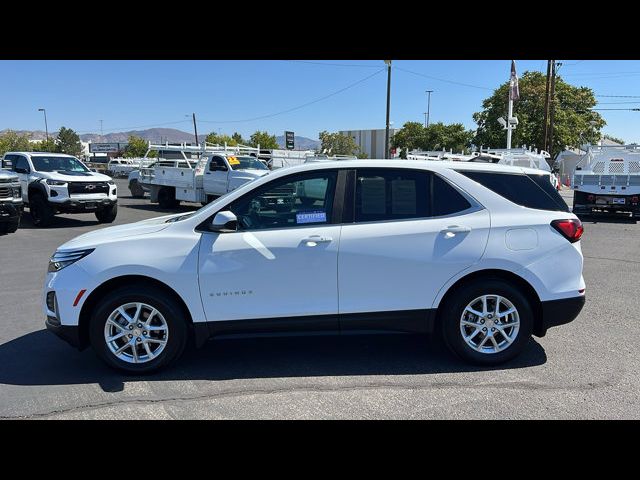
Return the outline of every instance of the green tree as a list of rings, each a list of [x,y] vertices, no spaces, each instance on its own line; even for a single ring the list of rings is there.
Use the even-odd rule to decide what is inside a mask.
[[[318,135],[321,142],[321,151],[327,151],[328,154],[333,155],[358,155],[360,150],[354,139],[350,136],[339,133],[330,133],[326,131],[323,131]]]
[[[278,149],[280,148],[277,142],[275,135],[271,135],[265,131],[255,131],[250,137],[249,145],[253,147],[257,147],[259,145],[261,149]]]
[[[396,148],[400,148],[402,149],[400,153],[401,157],[406,159],[407,152],[416,149],[421,149],[425,142],[425,128],[420,122],[406,122],[403,127],[396,131],[391,140],[391,147]]]
[[[226,134],[217,134],[212,132],[207,135],[205,140],[207,143],[223,145],[226,143],[229,146],[236,146],[239,142],[233,137]]]
[[[144,157],[148,149],[148,142],[141,137],[133,135],[128,136],[128,144],[123,153],[125,158],[133,158]],[[153,151],[149,152],[149,157],[157,157],[157,151]]]
[[[61,127],[56,139],[57,149],[58,152],[76,156],[81,156],[83,153],[83,149],[78,134],[73,130],[65,127]]]
[[[49,137],[49,139],[44,139],[41,141],[32,144],[33,151],[50,152],[57,152],[57,146],[54,138]]]
[[[466,130],[462,124],[458,123],[447,125],[441,122],[430,124],[427,128],[418,122],[408,122],[392,136],[391,146],[395,148],[401,148],[401,158],[406,158],[407,151],[416,149],[428,151],[433,150],[453,150],[457,152],[462,152],[469,148],[475,132],[470,130]]]
[[[613,136],[608,134],[604,134],[603,137],[604,138],[623,145],[625,144],[624,140]]]
[[[240,144],[245,145],[248,143],[246,140],[244,140],[240,133],[236,132],[235,131],[231,137],[236,143],[236,144]]]
[[[0,135],[0,155],[1,155],[8,151],[32,151],[32,146],[29,140],[29,134],[19,134],[12,130],[7,130]]]
[[[554,106],[555,111],[554,119],[553,143],[551,150],[552,158],[567,147],[576,148],[585,143],[596,143],[600,137],[600,131],[607,122],[596,112],[591,110],[596,104],[594,93],[590,88],[571,86],[558,76],[556,80]],[[514,114],[518,117],[519,123],[512,135],[512,146],[526,145],[539,148],[544,147],[544,112],[546,81],[546,76],[540,72],[525,72],[519,80],[520,99],[514,103]],[[474,143],[485,147],[500,148],[506,146],[506,132],[498,122],[499,116],[506,119],[508,111],[508,81],[495,90],[491,96],[483,101],[483,110],[473,114],[473,119],[478,125]]]

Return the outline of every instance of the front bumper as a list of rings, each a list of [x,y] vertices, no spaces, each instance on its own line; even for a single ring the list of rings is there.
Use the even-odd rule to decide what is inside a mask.
[[[535,327],[534,334],[539,337],[545,336],[547,329],[553,327],[569,323],[575,319],[579,314],[584,306],[586,300],[585,295],[575,297],[541,302],[541,320]]]
[[[22,204],[16,204],[12,202],[7,203],[0,203],[0,222],[10,222],[12,223],[18,221],[22,213],[23,209]]]
[[[47,317],[45,324],[46,328],[60,338],[79,350],[83,350],[86,346],[81,340],[80,334],[80,330],[78,326],[74,326],[57,324],[54,319]]]
[[[82,199],[71,199],[61,203],[51,203],[59,212],[66,213],[71,213],[94,212],[112,206],[117,203],[117,200],[113,200],[108,198],[103,198],[99,199],[90,199],[86,200]]]

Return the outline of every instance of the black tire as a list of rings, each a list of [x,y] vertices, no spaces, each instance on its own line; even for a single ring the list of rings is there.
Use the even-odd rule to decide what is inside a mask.
[[[185,348],[188,338],[187,320],[177,301],[161,289],[141,286],[128,286],[119,288],[108,294],[97,304],[92,314],[89,329],[90,343],[97,354],[108,366],[129,374],[146,374],[158,371],[166,367],[181,356]],[[110,349],[104,336],[106,323],[110,315],[119,307],[132,302],[139,302],[144,303],[158,310],[165,320],[168,327],[168,339],[164,348],[158,356],[144,363],[130,363],[115,356]]]
[[[108,207],[100,209],[95,212],[95,215],[99,223],[112,223],[117,216],[117,203],[115,203]]]
[[[30,212],[34,226],[41,227],[49,226],[52,222],[55,214],[54,208],[50,206],[44,197],[40,194],[35,194],[30,200],[29,209],[30,207]]]
[[[133,198],[144,198],[144,190],[137,180],[132,180],[129,184],[129,189]]]
[[[15,233],[19,227],[20,223],[20,218],[18,218],[18,220],[14,222],[6,224],[6,233]]]
[[[501,279],[491,278],[478,280],[470,284],[464,285],[448,296],[448,300],[441,306],[439,318],[445,343],[451,351],[467,362],[480,365],[489,366],[497,365],[508,361],[518,356],[530,340],[533,327],[533,313],[530,302],[523,292],[512,284]],[[484,295],[499,295],[507,299],[516,309],[519,316],[519,329],[515,338],[505,349],[494,353],[482,353],[472,348],[464,339],[461,332],[460,321],[465,309],[470,302]],[[498,332],[496,339],[500,340],[499,344],[506,341]],[[485,334],[481,332],[477,335],[479,343],[483,339]]]
[[[158,193],[158,202],[160,207],[165,209],[169,209],[177,207],[179,205],[179,201],[176,200],[175,195],[175,189],[171,187],[162,187]]]

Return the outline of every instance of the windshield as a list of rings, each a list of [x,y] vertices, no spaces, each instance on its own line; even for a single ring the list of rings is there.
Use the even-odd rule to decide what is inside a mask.
[[[36,171],[47,172],[55,172],[53,171],[62,172],[66,171],[75,172],[88,172],[89,170],[77,159],[73,157],[53,156],[32,156],[31,159]]]
[[[241,157],[229,156],[227,158],[231,167],[233,170],[248,169],[268,170],[268,168],[260,161],[254,157]]]

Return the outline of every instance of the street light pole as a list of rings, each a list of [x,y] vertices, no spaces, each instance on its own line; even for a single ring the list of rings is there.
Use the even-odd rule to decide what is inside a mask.
[[[193,121],[195,137],[196,144],[198,144],[198,135],[197,131],[196,120],[195,113],[192,114],[193,118]]]
[[[49,141],[48,129],[46,111],[47,110],[43,108],[39,108],[38,111],[42,111],[44,113],[45,127],[45,131],[46,133],[47,145]]]
[[[430,116],[430,103],[431,93],[433,93],[433,90],[427,90],[426,92],[428,95],[428,99],[426,116],[425,127],[427,127],[429,126]]]
[[[391,60],[384,60],[388,68],[387,91],[386,119],[385,144],[385,152],[384,158],[387,159],[389,158],[389,136],[390,104],[390,94],[391,72]]]

